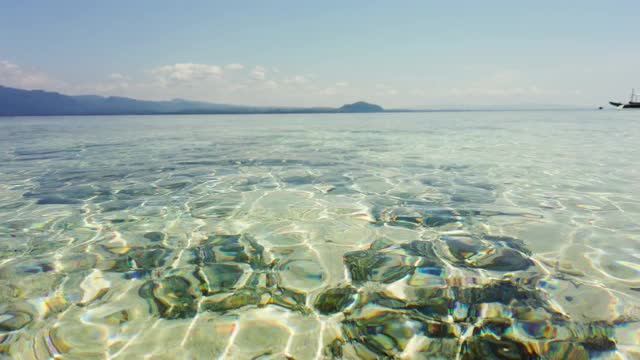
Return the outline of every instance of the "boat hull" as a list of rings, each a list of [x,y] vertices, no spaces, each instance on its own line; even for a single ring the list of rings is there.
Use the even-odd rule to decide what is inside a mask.
[[[638,102],[631,102],[626,104],[614,102],[610,102],[611,105],[621,109],[640,109],[640,103]]]

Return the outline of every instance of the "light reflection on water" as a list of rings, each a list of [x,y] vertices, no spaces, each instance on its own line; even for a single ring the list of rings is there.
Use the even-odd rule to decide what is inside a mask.
[[[633,112],[526,112],[252,116],[0,118],[0,353],[10,358],[125,359],[147,356],[170,359],[251,358],[496,358],[607,359],[640,357],[640,249],[640,146],[640,122]]]

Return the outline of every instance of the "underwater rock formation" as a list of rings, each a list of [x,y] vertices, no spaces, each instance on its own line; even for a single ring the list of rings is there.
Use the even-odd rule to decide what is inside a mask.
[[[595,352],[610,351],[616,348],[611,325],[606,323],[588,324],[577,323],[561,312],[536,285],[543,275],[537,271],[523,272],[535,265],[529,257],[531,253],[520,239],[505,237],[480,235],[475,237],[457,237],[443,236],[434,241],[418,240],[401,244],[374,242],[369,249],[345,253],[344,262],[357,289],[347,292],[339,288],[326,290],[318,299],[324,299],[316,310],[329,315],[343,310],[342,337],[330,342],[324,352],[338,357],[347,354],[362,358],[398,358],[406,355],[408,350],[414,356],[430,357],[436,354],[444,358],[479,359],[521,359],[566,358],[587,359]],[[456,284],[445,281],[431,284],[413,281],[414,277],[423,273],[446,278],[446,262],[458,268],[481,269],[502,272],[520,272],[521,277],[515,277],[508,273],[501,277],[484,279],[483,283]],[[340,302],[357,293],[356,301],[345,306]],[[385,290],[390,283],[405,290],[401,292]],[[373,284],[383,285],[378,291]]]
[[[355,296],[357,292],[355,288],[351,286],[344,286],[346,287],[332,288],[328,289],[322,292],[315,301],[314,308],[324,315],[336,313],[342,311],[349,306],[355,301]]]
[[[149,304],[153,307],[151,313],[157,313],[162,317],[168,319],[188,318],[195,316],[197,311],[196,304],[196,298],[192,291],[192,287],[188,280],[179,276],[170,276],[156,281],[149,281],[142,285],[139,291],[140,296],[148,300]]]
[[[482,234],[441,235],[432,240],[416,240],[399,243],[381,239],[372,242],[367,249],[345,252],[343,262],[352,283],[319,289],[310,300],[311,308],[307,307],[308,294],[283,283],[284,262],[272,257],[256,240],[246,235],[211,235],[184,252],[186,267],[173,270],[168,264],[174,252],[157,244],[166,238],[162,232],[149,232],[143,236],[154,244],[144,247],[107,249],[113,258],[107,271],[154,275],[139,288],[138,294],[148,302],[150,314],[167,320],[192,318],[199,312],[230,313],[243,309],[274,306],[306,316],[314,313],[339,319],[339,336],[328,342],[322,352],[329,358],[395,358],[413,356],[429,357],[435,354],[445,358],[476,359],[525,359],[566,358],[587,359],[594,354],[617,349],[613,327],[606,323],[578,323],[562,312],[537,285],[545,276],[530,258],[531,252],[520,239]],[[436,226],[461,222],[466,213],[438,211],[422,218],[397,217],[392,220],[423,226]],[[0,331],[16,331],[30,323],[29,315],[7,315],[0,321]],[[463,281],[450,278],[452,269],[470,277]],[[481,276],[477,271],[492,271],[493,277]]]

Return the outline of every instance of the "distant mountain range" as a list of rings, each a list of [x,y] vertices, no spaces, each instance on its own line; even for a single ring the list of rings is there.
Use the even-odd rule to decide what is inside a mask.
[[[339,108],[321,107],[268,107],[233,105],[191,101],[179,99],[167,101],[148,101],[122,97],[107,97],[92,95],[73,96],[41,90],[26,90],[0,86],[0,116],[42,116],[65,115],[135,115],[158,114],[267,114],[290,113],[345,113],[384,112],[383,108],[377,105],[364,102],[359,102],[345,105]]]

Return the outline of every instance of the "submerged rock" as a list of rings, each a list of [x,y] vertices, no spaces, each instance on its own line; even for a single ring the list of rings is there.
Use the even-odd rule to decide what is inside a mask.
[[[238,290],[234,290],[226,296],[222,293],[206,298],[202,304],[202,309],[206,311],[223,312],[238,309],[247,306],[259,306],[274,305],[282,307],[292,311],[297,311],[306,314],[310,311],[306,306],[306,295],[302,292],[278,286],[279,285],[275,284],[271,287],[267,288],[259,286],[246,286]],[[262,276],[257,276],[253,279],[258,279]]]
[[[193,288],[186,278],[179,276],[170,276],[156,281],[148,281],[139,288],[139,295],[144,298],[147,299],[152,309],[151,313],[158,313],[160,317],[168,319],[189,318],[195,316],[197,309],[196,298],[193,293]]]
[[[243,246],[239,244],[240,235],[213,235],[215,236],[210,236],[206,239],[201,241],[199,245],[192,250],[193,260],[189,262],[201,265],[214,263],[217,261],[216,256],[216,252],[220,252],[221,261],[228,260],[228,261],[245,262],[248,258],[244,252]]]
[[[368,355],[378,358],[398,358],[409,346],[416,335],[440,339],[454,339],[459,335],[455,325],[444,322],[425,320],[407,313],[391,310],[376,310],[372,309],[357,314],[357,316],[347,318],[342,323],[343,335],[350,344],[358,344],[372,354]],[[418,348],[412,350],[422,350]]]
[[[433,242],[427,241],[416,240],[406,244],[403,244],[400,246],[408,255],[421,257],[420,267],[430,267],[434,266],[438,267],[443,266],[443,262],[441,260],[436,254],[433,247]]]
[[[269,304],[277,305],[283,307],[292,311],[298,311],[303,313],[307,313],[309,311],[306,307],[306,296],[304,293],[297,291],[280,287],[269,291],[270,297],[268,303]]]
[[[466,340],[462,347],[461,356],[462,360],[500,359],[509,360],[527,360],[540,359],[540,357],[531,349],[514,339],[505,336],[497,337],[491,334],[472,337]]]
[[[206,299],[202,304],[202,309],[206,311],[223,312],[241,308],[245,306],[253,305],[257,305],[261,302],[261,297],[259,293],[250,289],[241,289],[221,299]]]
[[[522,213],[508,213],[496,211],[441,208],[432,208],[435,204],[426,202],[414,201],[404,201],[401,207],[392,207],[398,203],[382,208],[374,208],[373,214],[377,225],[386,224],[390,226],[396,226],[408,228],[426,227],[430,228],[457,227],[482,219],[495,216],[513,216],[533,218],[541,218],[541,215]],[[451,199],[457,202],[468,202],[469,198],[462,197],[458,194],[453,196]],[[493,199],[482,198],[480,202],[493,201]]]
[[[323,352],[325,358],[336,359],[342,359],[344,354],[343,351],[344,341],[338,338],[336,338],[328,344],[325,348]]]
[[[429,227],[438,227],[458,222],[462,220],[461,214],[455,211],[442,209],[443,210],[428,210],[423,213],[422,218],[422,225]]]
[[[511,325],[509,320],[485,320],[481,325],[474,328],[472,336],[466,339],[462,345],[461,352],[461,359],[465,360],[486,359],[522,359],[524,360],[541,358],[533,345],[518,340],[512,337],[509,331]]]
[[[70,205],[79,204],[82,202],[80,201],[75,199],[62,197],[63,196],[58,196],[52,195],[54,196],[42,196],[38,197],[38,199],[36,203],[39,205]]]
[[[327,315],[339,312],[343,310],[355,302],[355,295],[357,294],[357,290],[351,286],[328,289],[322,292],[315,301],[314,308],[322,314]]]
[[[608,351],[616,349],[616,342],[614,338],[614,331],[613,327],[605,323],[598,322],[590,324],[587,327],[585,336],[581,343],[584,348],[590,351]]]
[[[396,226],[412,228],[421,227],[421,226],[434,228],[456,223],[463,222],[463,214],[455,210],[443,209],[427,209],[421,206],[412,206],[408,207],[399,207],[383,209],[376,212],[375,215],[376,222],[387,224],[391,226]]]
[[[235,235],[214,235],[202,240],[199,245],[192,250],[192,259],[190,263],[201,265],[222,262],[228,262],[247,263],[254,269],[260,269],[268,267],[264,260],[264,247],[254,240],[247,236]]]
[[[447,358],[459,355],[461,359],[540,359],[554,350],[581,360],[586,353],[616,349],[611,328],[601,325],[584,328],[571,321],[565,314],[559,312],[537,285],[542,275],[535,271],[508,275],[501,279],[483,279],[477,284],[473,278],[467,282],[433,281],[446,275],[440,254],[457,267],[498,271],[523,271],[534,265],[523,242],[512,237],[477,236],[443,236],[436,242],[418,240],[402,244],[387,244],[372,246],[366,250],[350,252],[344,255],[344,263],[354,282],[359,287],[357,301],[349,304],[342,330],[345,343],[340,345],[342,352],[370,358],[396,358],[408,351],[412,354],[429,357],[435,354],[446,354]],[[346,308],[342,303],[351,293],[330,289],[320,294],[314,305],[318,312],[330,314],[342,311]],[[459,344],[458,337],[471,326],[472,335]],[[404,274],[414,274],[405,282],[400,281],[390,286],[384,285],[401,279]]]
[[[163,247],[154,245],[149,247],[141,247],[128,249],[123,253],[117,254],[112,266],[107,270],[117,272],[126,272],[138,270],[141,273],[145,274],[154,269],[164,266],[167,262],[168,258],[172,255],[172,251]]]
[[[509,248],[514,249],[526,255],[531,256],[531,251],[526,246],[523,240],[518,239],[506,236],[496,236],[486,235],[482,238],[489,242],[499,244],[504,247],[508,247]]]
[[[469,237],[447,236],[441,236],[440,240],[444,241],[448,247],[449,251],[457,261],[461,261],[463,262],[475,255],[479,253],[484,249],[484,245],[476,239]]]
[[[210,264],[199,267],[195,274],[196,278],[200,280],[202,284],[200,288],[205,295],[233,289],[236,284],[243,274],[245,270],[240,265],[232,264]]]
[[[11,311],[0,314],[0,331],[11,332],[19,330],[28,325],[33,319],[32,315],[26,312],[22,311]]]
[[[358,283],[366,281],[376,281],[384,283],[392,283],[410,274],[412,274],[415,268],[407,257],[401,255],[371,250],[365,250],[363,251],[357,251],[349,252],[344,255],[344,261],[351,275],[351,278],[354,283]]]
[[[555,359],[587,360],[590,359],[589,352],[581,345],[573,341],[558,340],[560,341],[553,341],[549,342],[545,348],[545,354],[549,354],[548,358]]]
[[[165,239],[165,234],[161,232],[155,231],[153,232],[148,232],[144,234],[144,238],[145,238],[152,242],[160,242]]]
[[[412,242],[399,245],[386,244],[379,241],[372,243],[370,249],[349,252],[344,255],[343,260],[351,276],[352,281],[357,284],[367,281],[381,282],[386,284],[392,283],[412,274],[418,269],[432,268],[433,272],[445,265],[436,254],[433,248],[433,242],[417,240]]]
[[[509,304],[515,300],[526,301],[533,301],[538,308],[546,302],[542,295],[534,289],[528,289],[508,279],[492,281],[488,284],[481,286],[458,286],[452,288],[454,296],[457,300],[467,304],[496,303]]]
[[[361,282],[366,280],[370,277],[371,269],[379,264],[382,260],[382,255],[380,255],[375,251],[365,250],[363,251],[355,251],[346,253],[343,259],[345,264],[351,275],[351,280],[354,282]]]
[[[281,282],[277,273],[272,271],[252,271],[244,285],[244,288],[250,289],[271,288],[275,286]]]
[[[487,251],[486,255],[481,256],[477,258],[472,258],[467,261],[473,267],[496,271],[512,271],[525,270],[534,265],[530,259],[524,256],[519,252],[511,249],[503,248],[498,248]]]
[[[524,253],[519,250],[507,247],[508,244],[516,243],[502,240],[489,243],[473,237],[445,236],[440,238],[446,245],[449,252],[453,257],[452,261],[457,265],[463,267],[480,268],[488,270],[501,271],[512,271],[525,270],[535,264]],[[523,245],[517,245],[523,248]]]

